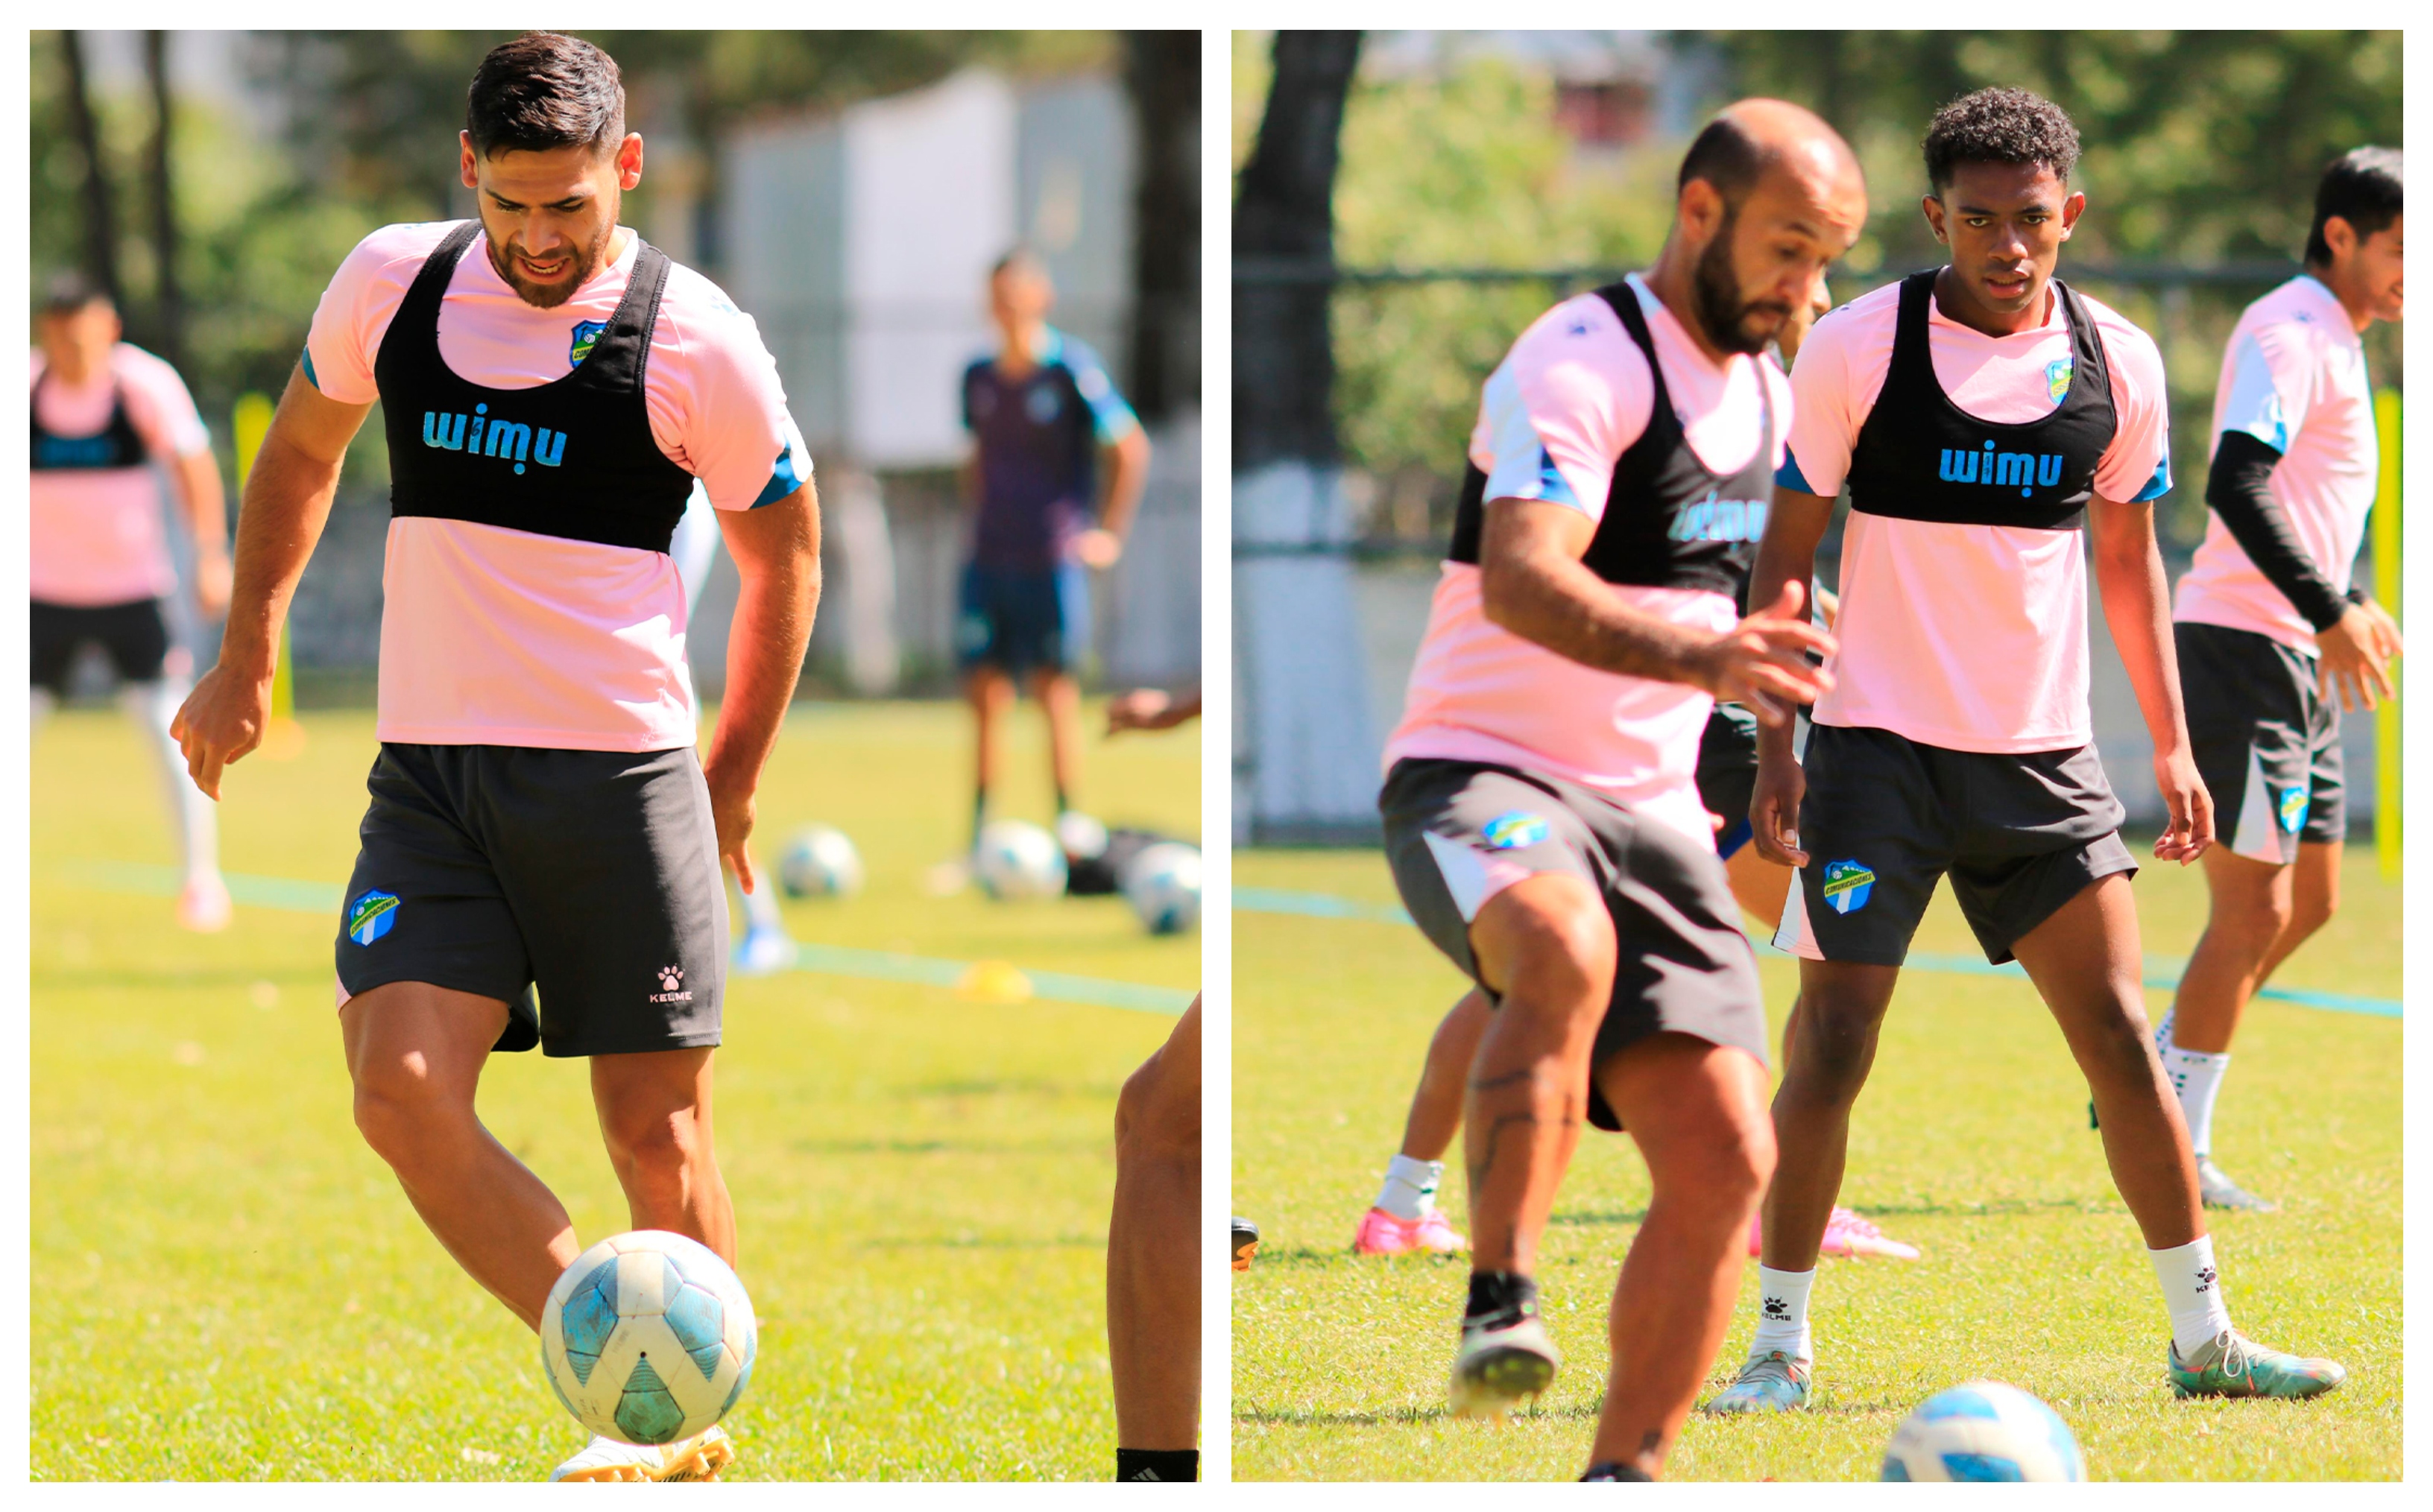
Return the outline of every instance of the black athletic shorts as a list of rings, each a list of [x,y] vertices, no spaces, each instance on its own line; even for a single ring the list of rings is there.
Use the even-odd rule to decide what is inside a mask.
[[[1033,572],[995,568],[975,562],[966,564],[960,589],[956,633],[958,667],[967,672],[979,666],[991,666],[1017,679],[1034,672],[1072,672],[1090,641],[1087,569],[1075,562]]]
[[[1757,768],[1759,722],[1751,709],[1737,704],[1717,703],[1703,732],[1698,751],[1695,779],[1703,807],[1725,821],[1714,839],[1718,857],[1727,859],[1752,839],[1750,814]]]
[[[1804,754],[1805,794],[1799,811],[1799,843],[1810,858],[1790,893],[1775,945],[1807,959],[1899,966],[1940,877],[1948,872],[1956,900],[1990,962],[2010,961],[2013,945],[2097,879],[2137,870],[2118,831],[2126,812],[2111,790],[2094,746],[2028,754],[1970,753],[1926,745],[1878,728],[1813,725]]]
[[[360,830],[362,845],[345,897],[335,960],[343,998],[395,981],[419,981],[510,1003],[511,1019],[496,1048],[578,1057],[719,1045],[728,919],[707,790],[691,747],[638,754],[498,746],[383,743],[367,780],[371,800]]]
[[[1479,973],[1469,942],[1469,926],[1492,893],[1530,875],[1559,871],[1582,877],[1605,898],[1620,950],[1611,1000],[1594,1043],[1593,1061],[1600,1062],[1658,1032],[1682,1032],[1766,1060],[1767,1036],[1755,958],[1722,865],[1710,851],[1662,823],[1650,822],[1584,788],[1544,773],[1506,766],[1432,758],[1405,758],[1389,770],[1380,799],[1387,858],[1404,904],[1428,939],[1475,981]],[[1619,1130],[1619,1119],[1591,1083],[1589,1114],[1595,1128]]]
[[[2339,703],[2321,697],[2315,659],[2261,634],[2202,623],[2175,623],[2174,636],[2186,718],[2199,773],[2212,799],[2218,838],[2237,854],[2274,865],[2295,862],[2300,842],[2338,842],[2345,838],[2346,821]]]
[[[68,677],[76,655],[88,642],[102,646],[122,682],[149,683],[162,679],[170,642],[160,599],[149,598],[114,604],[94,606],[69,605],[31,601],[29,615],[31,685],[65,698]]]

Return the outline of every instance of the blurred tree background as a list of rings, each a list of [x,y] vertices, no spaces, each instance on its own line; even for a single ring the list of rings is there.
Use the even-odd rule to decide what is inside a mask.
[[[463,125],[466,89],[481,55],[514,31],[251,32],[236,39],[243,107],[172,91],[158,32],[147,33],[144,87],[105,87],[96,76],[92,34],[41,30],[30,33],[30,238],[35,294],[59,270],[78,267],[118,291],[130,340],[152,350],[177,354],[228,467],[227,416],[239,393],[283,389],[328,278],[361,236],[383,224],[471,214],[470,194],[458,183],[456,134]],[[643,186],[626,199],[623,219],[655,240],[675,240],[656,224],[676,177],[699,222],[683,229],[706,272],[717,278],[715,143],[723,127],[765,110],[829,109],[929,83],[974,63],[1022,76],[1105,67],[1119,57],[1122,40],[1112,32],[586,31],[585,36],[617,58],[628,93],[628,122],[650,144]],[[371,422],[348,458],[349,484],[385,483],[381,425]]]
[[[2059,102],[2079,125],[2085,151],[2073,179],[2090,204],[2061,271],[2153,333],[2163,347],[2173,394],[2175,487],[2160,521],[2175,555],[2202,537],[2210,406],[2223,343],[2241,307],[2295,268],[2322,165],[2358,144],[2401,144],[2401,43],[2398,32],[1756,32],[1373,34],[1346,114],[1336,209],[1337,259],[1343,268],[1575,270],[1582,278],[1339,285],[1333,305],[1337,412],[1353,500],[1374,544],[1440,545],[1481,382],[1519,331],[1555,297],[1652,260],[1669,225],[1675,171],[1689,137],[1717,105],[1746,94],[1777,94],[1814,108],[1853,142],[1869,174],[1872,223],[1835,277],[1844,298],[1939,259],[1916,204],[1925,187],[1917,144],[1933,109],[1960,93],[1993,83],[2030,88]],[[1268,34],[1234,34],[1234,161],[1245,158],[1267,91]],[[2396,387],[2403,379],[2397,331],[2379,324],[2367,338],[2376,382]]]

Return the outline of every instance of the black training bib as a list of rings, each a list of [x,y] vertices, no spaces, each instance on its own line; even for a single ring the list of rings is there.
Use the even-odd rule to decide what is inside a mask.
[[[2068,373],[2047,372],[2049,384],[2065,389],[2055,409],[2042,419],[2012,425],[1978,419],[1953,405],[1935,376],[1929,343],[1929,316],[1938,270],[1912,274],[1901,282],[1893,351],[1885,382],[1853,447],[1847,480],[1854,510],[1891,518],[2066,531],[2082,527],[2096,471],[2118,429],[2105,353],[2090,310],[2060,279],[2052,280],[2071,333]]]
[[[624,297],[587,355],[564,377],[530,389],[496,389],[476,385],[456,375],[441,359],[436,334],[440,306],[455,266],[480,228],[471,220],[459,225],[427,259],[388,328],[375,365],[391,459],[393,516],[453,518],[563,538],[665,552],[689,496],[694,478],[664,454],[653,438],[643,390],[650,340],[671,263],[662,252],[641,243]]]
[[[1760,444],[1747,464],[1728,476],[1707,468],[1692,449],[1674,407],[1636,292],[1625,281],[1599,290],[1646,360],[1653,390],[1650,416],[1642,435],[1618,458],[1604,512],[1582,561],[1606,583],[1704,590],[1743,598],[1771,500],[1776,430],[1769,382],[1759,374],[1762,419]],[[1483,535],[1486,474],[1472,463],[1467,468],[1447,560],[1476,565]]]
[[[80,436],[63,435],[47,429],[40,418],[38,403],[32,412],[30,456],[32,470],[116,470],[145,467],[148,452],[127,412],[123,389],[113,382],[111,413],[108,425],[98,433]],[[47,370],[34,383],[34,398],[38,399],[42,385],[50,376]]]

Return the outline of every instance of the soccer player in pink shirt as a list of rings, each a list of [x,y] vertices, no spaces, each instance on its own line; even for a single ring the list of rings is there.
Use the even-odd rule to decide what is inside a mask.
[[[1710,1410],[1763,1412],[1806,1404],[1813,1361],[1807,1313],[1820,1239],[1841,1181],[1849,1118],[1914,932],[1943,875],[1990,960],[2020,962],[2061,1027],[2097,1104],[2114,1178],[2142,1232],[2170,1313],[2169,1378],[2179,1395],[2312,1396],[2345,1379],[2339,1365],[2261,1350],[2232,1329],[2201,1206],[2186,1132],[2162,1078],[2142,1011],[2140,946],[2122,819],[2091,739],[2084,535],[2090,535],[2104,614],[2147,721],[2169,822],[2155,855],[2186,864],[2212,843],[2213,819],[2182,715],[2151,501],[2169,488],[2168,412],[2161,358],[2151,338],[2052,277],[2061,248],[2086,205],[2068,186],[2078,132],[2057,106],[2020,90],[1987,88],[1947,105],[1927,130],[1925,214],[1951,262],[1866,295],[1818,321],[1795,368],[1794,434],[1751,582],[1756,599],[1808,580],[1838,491],[1851,491],[1831,675],[1799,761],[1784,729],[1762,730],[1751,824],[1761,852],[1800,869],[1776,943],[1802,958],[1799,1023],[1773,1109],[1779,1161],[1764,1203],[1759,1327],[1745,1367]]]
[[[620,196],[641,180],[644,142],[624,128],[624,96],[615,61],[579,39],[533,32],[492,50],[472,81],[459,162],[478,220],[386,227],[363,239],[333,277],[249,482],[239,522],[233,605],[219,664],[198,685],[177,722],[196,783],[216,797],[225,767],[259,743],[285,609],[330,509],[344,453],[376,399],[383,403],[393,475],[380,671],[379,751],[336,949],[339,1013],[358,1126],[449,1253],[528,1327],[582,1246],[563,1204],[481,1124],[474,1102],[484,1062],[500,1049],[587,1058],[601,1130],[635,1228],[684,1232],[735,1261],[737,1225],[715,1153],[710,1104],[728,935],[721,860],[755,886],[745,850],[757,781],[795,684],[818,596],[818,513],[806,453],[757,328],[716,287],[619,226]],[[741,580],[719,723],[702,759],[684,651],[687,603],[668,548],[697,478],[706,487]],[[553,1473],[555,1480],[712,1479],[735,1451],[715,1427],[665,1448],[597,1439]]]
[[[1373,1257],[1459,1252],[1467,1243],[1436,1201],[1446,1154],[1458,1131],[1468,1070],[1492,1011],[1485,993],[1473,987],[1447,1012],[1432,1037],[1408,1112],[1401,1147],[1387,1165],[1379,1194],[1354,1228],[1353,1251]],[[1746,915],[1762,921],[1779,919],[1794,871],[1761,856],[1749,844],[1748,807],[1756,768],[1756,716],[1744,706],[1718,703],[1700,739],[1696,777],[1701,804],[1717,824],[1716,848],[1726,866],[1735,900]],[[1887,1237],[1877,1225],[1847,1208],[1835,1206],[1825,1236],[1823,1252],[1856,1257],[1919,1258],[1915,1247]],[[1827,282],[1819,278],[1807,303],[1778,331],[1772,346],[1788,369],[1812,321],[1831,308]],[[1818,591],[1818,610],[1829,630],[1834,609],[1830,596]],[[1750,1254],[1757,1253],[1758,1226],[1752,1223]],[[1744,574],[1735,591],[1744,601]]]
[[[140,726],[161,773],[179,847],[183,879],[175,911],[188,929],[215,932],[230,922],[231,903],[218,865],[213,807],[185,778],[183,757],[168,727],[188,688],[191,654],[171,646],[162,603],[177,585],[153,464],[162,463],[192,530],[196,561],[195,603],[213,620],[228,608],[230,570],[223,489],[207,431],[182,381],[166,362],[122,340],[120,319],[108,295],[72,275],[50,289],[38,322],[40,345],[32,355],[28,546],[32,719],[38,725],[63,696],[76,654],[89,643],[102,647],[120,680],[120,703]]]
[[[1864,223],[1864,183],[1848,146],[1811,112],[1777,100],[1735,104],[1700,133],[1682,163],[1673,230],[1648,273],[1557,305],[1524,331],[1485,386],[1460,510],[1379,796],[1388,861],[1414,921],[1496,1005],[1471,1069],[1464,1120],[1474,1247],[1450,1403],[1456,1414],[1497,1416],[1551,1384],[1560,1358],[1539,1316],[1536,1248],[1583,1122],[1631,1132],[1649,1166],[1655,1196],[1617,1283],[1610,1317],[1611,1365],[1587,1480],[1649,1480],[1659,1470],[1727,1327],[1746,1227],[1774,1159],[1763,1104],[1765,1030],[1756,968],[1694,781],[1700,738],[1717,698],[1782,722],[1829,681],[1807,658],[1832,641],[1801,615],[1802,589],[1788,586],[1743,619],[1732,597],[1764,518],[1792,400],[1780,370],[1762,351]]]
[[[2216,393],[2208,533],[2177,588],[2174,632],[2198,767],[2221,816],[2227,841],[2203,855],[2211,913],[2159,1034],[2164,1066],[2177,1091],[2207,1205],[2271,1211],[2274,1204],[2241,1190],[2210,1159],[2214,1109],[2245,1002],[2334,911],[2346,823],[2339,731],[2342,706],[2372,709],[2392,693],[2388,668],[2402,647],[2396,624],[2351,576],[2379,475],[2378,443],[2361,334],[2373,321],[2402,318],[2403,155],[2395,148],[2361,147],[2332,162],[2320,181],[2303,273],[2248,307],[2229,339]]]

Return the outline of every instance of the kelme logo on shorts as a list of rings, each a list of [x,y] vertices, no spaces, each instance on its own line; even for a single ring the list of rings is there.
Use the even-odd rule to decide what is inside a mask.
[[[1863,909],[1869,898],[1877,875],[1855,859],[1828,862],[1824,875],[1823,892],[1828,905],[1839,913],[1847,914]]]
[[[654,1003],[662,1004],[692,1001],[692,993],[682,989],[683,972],[681,967],[672,965],[657,969],[656,977],[661,991],[649,996],[648,1000]]]
[[[394,925],[400,903],[398,896],[381,891],[369,891],[353,901],[348,910],[347,936],[360,945],[368,946],[387,933]]]
[[[2064,357],[2048,365],[2046,370],[2049,397],[2056,405],[2062,400],[2069,388],[2074,371],[2074,357]]]
[[[2285,790],[2280,797],[2278,807],[2283,829],[2290,833],[2297,833],[2304,824],[2309,808],[2310,795],[2308,789],[2302,786]]]
[[[1495,817],[1483,826],[1482,834],[1490,849],[1500,851],[1525,847],[1545,841],[1549,827],[1543,818],[1525,811],[1514,810]]]
[[[570,367],[579,365],[592,349],[598,339],[607,329],[607,322],[586,320],[575,323],[572,328],[570,353]]]

